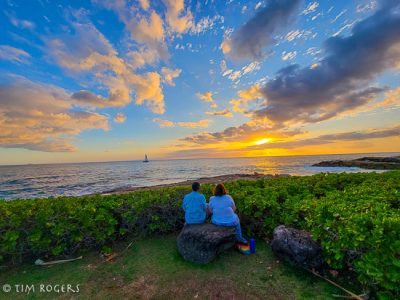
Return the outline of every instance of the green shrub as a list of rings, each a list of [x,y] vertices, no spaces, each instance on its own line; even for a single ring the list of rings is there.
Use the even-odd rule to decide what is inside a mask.
[[[299,177],[278,177],[254,181],[239,180],[225,184],[236,203],[244,231],[249,235],[261,237],[271,237],[273,230],[279,223],[310,231],[315,239],[321,244],[326,262],[333,268],[350,268],[356,272],[361,283],[379,292],[382,297],[399,297],[400,290],[400,170],[381,173],[327,174]],[[81,249],[101,248],[128,235],[141,236],[167,233],[179,230],[184,224],[181,202],[184,195],[190,191],[190,187],[174,187],[128,193],[119,195],[72,197],[64,197],[44,199],[5,201],[0,201],[0,260],[19,262],[26,257],[51,256],[68,256]],[[207,198],[211,196],[212,186],[206,184],[201,188]]]

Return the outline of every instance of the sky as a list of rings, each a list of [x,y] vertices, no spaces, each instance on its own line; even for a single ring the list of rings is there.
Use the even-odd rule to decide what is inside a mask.
[[[27,1],[0,0],[0,164],[53,163],[142,159],[145,153],[152,159],[169,159],[215,157],[235,157],[384,152],[398,152],[400,147],[400,2],[395,0],[323,1],[282,0],[246,1],[121,0],[63,1],[37,0]]]

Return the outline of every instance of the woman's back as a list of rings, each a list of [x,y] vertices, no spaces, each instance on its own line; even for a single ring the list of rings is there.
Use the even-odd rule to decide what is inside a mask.
[[[231,196],[227,195],[223,195],[221,196],[212,196],[209,202],[209,206],[212,210],[212,223],[222,225],[226,224],[230,224],[238,221],[238,218],[234,211],[235,209],[235,205],[233,200]]]

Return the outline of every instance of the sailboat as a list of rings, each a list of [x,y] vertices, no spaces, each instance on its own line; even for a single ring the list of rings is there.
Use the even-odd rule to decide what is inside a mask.
[[[147,154],[145,154],[145,159],[142,161],[145,163],[149,162]]]

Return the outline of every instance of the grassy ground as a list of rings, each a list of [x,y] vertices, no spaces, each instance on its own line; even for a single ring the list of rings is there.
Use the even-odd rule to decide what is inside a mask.
[[[273,255],[268,244],[259,240],[257,244],[257,254],[249,256],[244,256],[233,250],[225,252],[209,265],[204,266],[194,265],[183,260],[179,255],[176,248],[176,236],[171,235],[166,237],[154,237],[134,242],[130,248],[122,252],[126,245],[120,244],[114,249],[118,253],[123,253],[112,262],[107,262],[96,252],[87,253],[82,260],[59,265],[45,267],[26,265],[18,267],[0,274],[0,299],[53,299],[57,297],[64,299],[334,299],[333,294],[344,294],[340,291],[305,271],[299,270],[278,261]],[[79,293],[73,294],[39,293],[39,284],[66,284],[79,285]],[[15,284],[35,285],[35,293],[15,293]],[[1,288],[6,282],[12,286],[12,292],[4,293]]]

